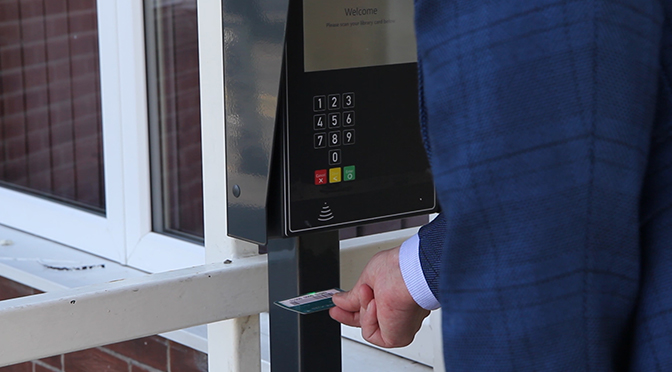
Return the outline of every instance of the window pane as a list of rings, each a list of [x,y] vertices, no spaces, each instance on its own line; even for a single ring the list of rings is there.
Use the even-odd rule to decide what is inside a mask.
[[[201,241],[203,237],[203,204],[202,183],[198,46],[196,0],[145,0],[145,14],[147,42],[148,79],[150,110],[150,124],[152,155],[152,179],[154,222],[154,230]]]
[[[105,208],[102,150],[102,138],[98,51],[98,37],[95,0],[44,1],[40,0],[0,0],[0,143],[0,185],[43,196],[102,213]]]

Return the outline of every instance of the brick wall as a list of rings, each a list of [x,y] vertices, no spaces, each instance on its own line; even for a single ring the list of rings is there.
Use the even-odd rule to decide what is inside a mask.
[[[103,212],[105,204],[104,195],[98,37],[95,0],[46,1],[42,0],[0,0],[0,101],[0,184],[85,206]]]
[[[0,372],[97,372],[101,371],[112,372],[207,372],[207,355],[198,351],[158,336],[152,336],[139,339],[51,357],[0,368]],[[0,276],[0,300],[13,298],[40,293],[38,291],[7,279]],[[2,337],[11,337],[11,335],[2,335]]]

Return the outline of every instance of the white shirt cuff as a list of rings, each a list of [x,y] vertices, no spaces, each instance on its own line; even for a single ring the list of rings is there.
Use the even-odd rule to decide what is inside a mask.
[[[423,273],[419,257],[419,245],[420,241],[417,234],[407,240],[401,245],[399,253],[399,263],[402,276],[409,292],[418,305],[427,310],[433,310],[439,308],[440,304],[431,291]]]

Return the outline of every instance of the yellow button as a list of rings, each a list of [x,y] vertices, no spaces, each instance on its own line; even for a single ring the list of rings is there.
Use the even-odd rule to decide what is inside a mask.
[[[337,168],[333,168],[329,169],[329,183],[336,183],[341,182],[342,178],[341,168],[339,167]]]

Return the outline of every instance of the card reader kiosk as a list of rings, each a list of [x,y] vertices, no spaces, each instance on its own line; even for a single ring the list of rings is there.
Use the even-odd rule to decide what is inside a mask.
[[[283,96],[284,114],[282,118],[283,154],[284,221],[283,232],[286,236],[403,216],[413,213],[432,211],[435,206],[434,189],[420,134],[418,109],[416,50],[413,25],[413,2],[394,0],[343,1],[324,0],[290,1],[286,37]]]
[[[269,298],[271,302],[338,286],[339,228],[433,212],[436,208],[435,192],[422,141],[419,119],[413,0],[223,0],[225,52],[228,235],[267,246],[269,254]],[[340,370],[340,355],[325,356],[325,350],[340,350],[340,327],[324,313],[299,316],[271,306],[271,364],[273,370],[330,371]]]

